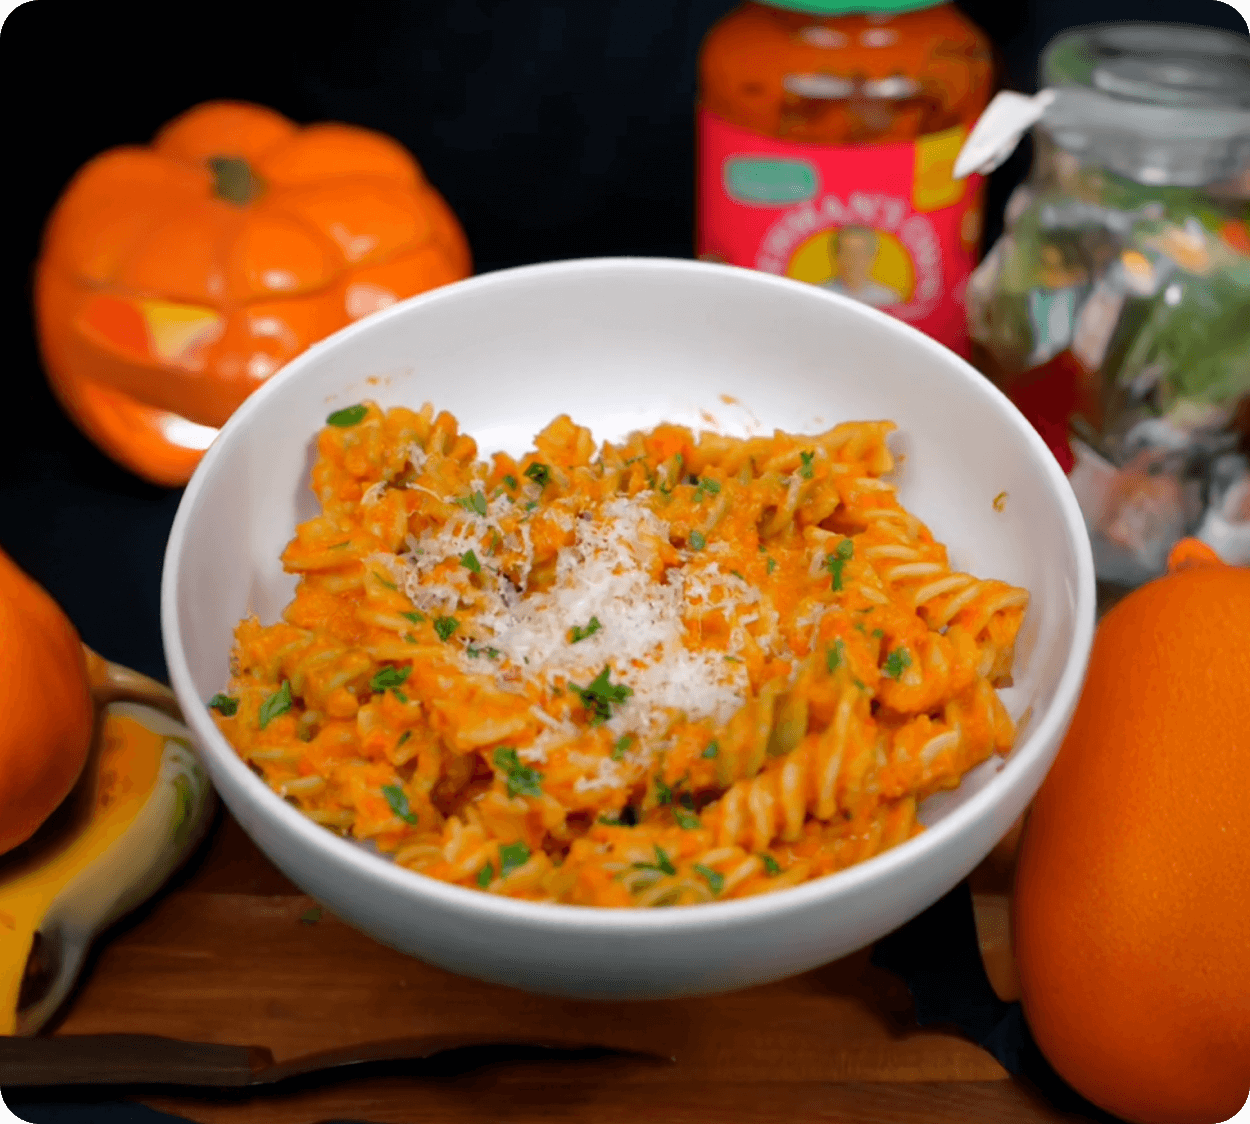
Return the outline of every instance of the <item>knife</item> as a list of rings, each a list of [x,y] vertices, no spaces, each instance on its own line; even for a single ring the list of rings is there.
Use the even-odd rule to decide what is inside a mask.
[[[186,1041],[156,1036],[127,1034],[73,1035],[49,1037],[0,1037],[0,1088],[76,1085],[116,1085],[149,1084],[234,1088],[272,1084],[296,1076],[369,1062],[424,1059],[449,1050],[471,1047],[519,1047],[565,1051],[603,1050],[658,1061],[676,1061],[669,1056],[634,1048],[621,1049],[586,1040],[535,1037],[511,1038],[489,1033],[471,1034],[460,1033],[378,1041],[313,1053],[277,1064],[269,1048]]]

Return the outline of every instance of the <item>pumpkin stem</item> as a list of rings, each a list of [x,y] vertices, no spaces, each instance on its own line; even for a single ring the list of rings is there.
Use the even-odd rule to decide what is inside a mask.
[[[238,206],[245,206],[254,200],[264,189],[264,182],[257,177],[246,160],[238,157],[215,156],[209,158],[207,162],[214,176],[213,193],[216,197]]]

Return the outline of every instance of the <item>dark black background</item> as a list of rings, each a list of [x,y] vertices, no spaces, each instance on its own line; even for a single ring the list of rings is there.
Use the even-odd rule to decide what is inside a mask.
[[[479,272],[551,259],[615,254],[689,256],[692,252],[694,63],[703,33],[734,4],[724,0],[362,0],[328,6],[221,2],[174,11],[168,3],[95,5],[36,0],[15,10],[0,32],[0,97],[5,113],[4,353],[0,371],[7,423],[0,445],[0,545],[60,601],[89,645],[112,659],[163,679],[158,612],[160,562],[179,493],[147,486],[105,460],[66,420],[46,388],[33,340],[29,278],[46,215],[76,168],[92,155],[120,143],[146,143],[162,123],[201,100],[224,97],[261,101],[299,122],[335,119],[387,131],[411,149],[465,225]],[[1045,1075],[1015,1007],[997,1004],[980,971],[963,888],[878,948],[913,987],[923,1017],[958,1023],[1014,1070]],[[1072,25],[1128,18],[1204,24],[1246,33],[1239,15],[1217,0],[962,0],[960,6],[992,36],[1007,87],[1032,91],[1039,52],[1054,34]],[[995,237],[1006,195],[1028,170],[1026,146],[992,178],[986,236]]]

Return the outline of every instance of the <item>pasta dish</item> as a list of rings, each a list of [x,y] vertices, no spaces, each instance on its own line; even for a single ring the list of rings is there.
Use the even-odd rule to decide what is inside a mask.
[[[888,422],[844,423],[822,434],[735,438],[664,425],[600,447],[566,415],[552,421],[520,460],[499,452],[486,461],[450,413],[362,404],[331,413],[318,437],[312,483],[322,514],[299,525],[281,560],[301,580],[279,622],[237,624],[229,684],[210,703],[222,733],[269,786],[310,818],[434,879],[528,900],[611,907],[682,905],[743,897],[811,880],[871,857],[918,834],[917,803],[1012,744],[1015,727],[996,690],[1009,683],[1015,639],[1029,600],[1025,590],[950,569],[945,548],[896,498]]]

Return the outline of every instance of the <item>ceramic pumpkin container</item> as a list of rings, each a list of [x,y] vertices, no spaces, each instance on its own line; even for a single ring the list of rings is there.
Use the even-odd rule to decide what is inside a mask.
[[[213,102],[197,106],[164,127],[149,147],[127,146],[109,150],[89,161],[72,180],[49,218],[35,275],[37,331],[45,369],[57,397],[80,428],[114,460],[154,483],[173,487],[185,483],[214,434],[248,395],[290,359],[324,336],[389,304],[471,274],[470,251],[456,218],[404,147],[382,134],[338,123],[299,127],[273,110],[245,103]]]

